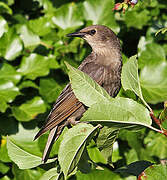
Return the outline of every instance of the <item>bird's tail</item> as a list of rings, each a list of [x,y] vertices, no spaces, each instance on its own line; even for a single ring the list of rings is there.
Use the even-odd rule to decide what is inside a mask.
[[[45,146],[44,153],[43,151],[42,161],[45,163],[49,157],[50,152],[53,145],[56,140],[58,139],[59,135],[57,134],[58,126],[57,126],[51,130],[50,131],[47,142]]]

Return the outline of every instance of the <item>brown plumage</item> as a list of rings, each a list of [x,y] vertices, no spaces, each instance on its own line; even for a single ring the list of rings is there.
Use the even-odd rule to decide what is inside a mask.
[[[66,36],[75,37],[80,37],[86,40],[92,48],[92,52],[82,63],[79,67],[80,70],[86,73],[107,91],[111,95],[109,96],[115,97],[119,91],[121,84],[121,73],[122,63],[120,42],[112,30],[105,26],[99,25],[94,25],[85,28],[77,32],[69,34]],[[68,123],[71,120],[79,120],[82,116],[82,115],[87,109],[75,96],[71,88],[69,83],[62,92],[58,98],[54,106],[49,115],[45,124],[37,134],[35,137],[35,140],[37,138],[50,129],[50,135],[49,133],[47,144],[46,144],[42,160],[46,162],[50,152],[53,142],[59,137],[62,130]]]

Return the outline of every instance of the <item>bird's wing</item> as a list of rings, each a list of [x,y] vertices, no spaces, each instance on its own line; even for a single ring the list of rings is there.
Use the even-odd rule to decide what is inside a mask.
[[[69,117],[79,109],[83,105],[76,97],[73,92],[70,84],[68,84],[62,92],[58,98],[56,102],[47,119],[47,121],[46,123],[41,129],[35,137],[35,139],[47,131],[52,129],[58,125]],[[101,85],[103,84],[104,75],[105,71],[104,67],[101,66],[91,61],[91,62],[84,63],[79,69],[84,72],[88,74],[91,77],[98,83]]]

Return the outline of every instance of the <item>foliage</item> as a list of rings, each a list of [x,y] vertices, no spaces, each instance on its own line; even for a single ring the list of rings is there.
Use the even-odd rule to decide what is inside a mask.
[[[112,0],[85,0],[81,1],[31,0],[18,1],[10,0],[1,0],[0,5],[0,143],[0,180],[16,179],[35,180],[55,179],[59,180],[64,178],[81,180],[86,179],[104,179],[133,180],[137,176],[142,179],[158,176],[158,179],[166,179],[166,160],[167,156],[166,137],[158,132],[165,133],[167,128],[166,121],[166,111],[167,89],[167,47],[166,43],[167,37],[166,28],[167,24],[166,5],[162,0],[151,0],[139,1],[133,8],[129,7],[125,13],[112,11],[116,3]],[[76,69],[83,59],[90,53],[90,49],[84,41],[78,38],[67,39],[66,34],[76,31],[91,24],[100,24],[109,26],[118,36],[122,43],[123,60],[122,81],[122,89],[116,98],[111,98],[104,89],[85,74]],[[53,147],[49,159],[45,165],[41,163],[41,158],[47,138],[47,133],[34,142],[33,138],[45,120],[53,104],[68,81],[67,70],[74,92],[79,100],[89,107],[88,111],[82,117],[81,121],[90,123],[81,123],[70,129],[65,128],[62,134]],[[153,123],[149,113],[153,111],[152,117],[160,127]]]

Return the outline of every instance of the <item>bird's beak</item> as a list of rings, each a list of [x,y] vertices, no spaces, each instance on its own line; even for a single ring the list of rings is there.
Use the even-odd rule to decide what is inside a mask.
[[[66,35],[68,37],[81,37],[81,38],[85,36],[85,34],[87,33],[83,32],[78,31],[78,32],[71,33]]]

